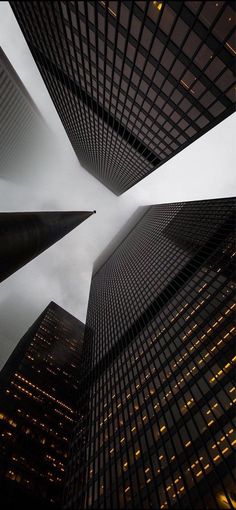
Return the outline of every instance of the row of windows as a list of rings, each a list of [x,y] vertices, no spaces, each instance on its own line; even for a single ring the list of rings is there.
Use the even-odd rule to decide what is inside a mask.
[[[199,506],[206,505],[209,497],[213,506],[220,494],[227,498],[233,487],[231,453],[236,440],[233,434],[233,405],[235,401],[235,386],[232,381],[235,356],[231,350],[235,326],[232,321],[235,307],[232,297],[233,289],[231,259],[236,254],[226,228],[215,240],[209,251],[208,258],[186,283],[182,283],[181,287],[153,319],[148,321],[147,326],[142,325],[141,333],[123,348],[121,354],[109,363],[91,387],[91,409],[86,470],[88,474],[88,487],[85,491],[88,506],[108,504],[120,508],[132,505],[143,507],[144,500],[149,502],[146,508],[154,507],[169,508],[186,497],[185,508],[195,504],[191,491],[196,487],[200,498]],[[230,214],[225,202],[219,201],[218,208],[211,202],[182,207],[178,204],[160,206],[148,209],[140,222],[93,279],[88,317],[88,322],[95,332],[95,343],[105,356],[112,343],[119,339],[120,331],[126,332],[133,321],[137,310],[137,318],[141,316],[148,294],[152,297],[160,289],[158,265],[167,267],[159,275],[164,288],[168,282],[168,268],[171,268],[170,283],[175,277],[175,261],[179,262],[178,270],[213,236],[218,224],[222,224]],[[200,219],[201,228],[193,226],[194,208]],[[75,479],[69,490],[80,495],[80,488]],[[108,289],[103,279],[108,278],[114,298],[110,299]],[[105,303],[106,313],[102,319],[100,308]],[[134,274],[131,270],[134,258],[137,262]],[[162,236],[156,234],[155,223]],[[145,287],[139,282],[145,278]],[[123,260],[127,269],[123,273]],[[169,243],[170,239],[176,239],[174,244]],[[158,281],[156,288],[153,273]],[[213,476],[214,483],[207,482]],[[139,286],[135,291],[136,279]]]
[[[123,301],[115,303],[111,300],[107,298],[107,311],[113,313],[119,314],[120,318],[124,320],[125,318],[129,320],[129,323],[132,324],[133,320],[139,317],[142,313],[142,303],[146,303],[149,287],[152,292],[152,285],[151,272],[147,271],[147,267],[143,267],[139,260],[137,260],[137,270],[140,271],[145,270],[145,286],[140,294],[138,299],[135,302],[135,309],[132,305],[132,295],[129,290],[129,286],[124,288]],[[159,244],[158,256],[159,257],[153,260],[153,269],[158,276],[158,292],[161,292],[168,280],[171,281],[174,274],[175,261],[173,265],[169,265],[168,273],[166,274],[162,273],[161,269],[163,260],[161,254],[160,246]],[[97,361],[96,356],[96,351],[99,360],[101,353],[105,353],[110,344],[109,343],[109,339],[107,339],[107,343],[98,341],[98,345],[96,346],[95,357],[95,361]],[[167,260],[172,261],[171,253],[169,252],[168,257],[164,257],[166,252],[165,247],[170,249],[170,245],[163,243],[163,256],[166,264],[171,263]],[[123,306],[124,298],[127,299],[126,303],[130,303],[131,308],[129,311],[133,316],[128,319],[127,308]],[[134,287],[135,269],[130,275],[129,281],[132,282],[132,287]],[[110,260],[106,266],[107,276],[109,273]],[[176,270],[180,270],[180,257],[176,266]],[[100,330],[103,327],[103,323],[101,320],[98,326]],[[132,269],[132,263],[128,267],[130,272]],[[117,284],[116,292],[119,293],[119,287]],[[122,323],[118,323],[118,327],[121,327]],[[111,280],[114,284],[117,280]],[[152,264],[150,257],[149,259],[150,264]],[[111,288],[111,293],[115,290]],[[184,258],[182,264],[184,264],[185,260]],[[112,273],[112,264],[110,270]],[[103,334],[101,330],[101,339]],[[150,282],[151,287],[147,284]],[[107,327],[105,322],[104,322],[104,326]],[[135,314],[135,310],[137,310],[137,314]],[[109,293],[106,297],[109,298]],[[127,260],[126,265],[129,264]],[[191,285],[189,290],[191,291]],[[104,321],[106,321],[105,317]]]
[[[26,480],[28,489],[34,494],[47,493],[47,498],[58,502],[61,498],[61,490],[64,474],[70,433],[75,423],[76,415],[77,386],[72,385],[74,381],[78,381],[79,373],[79,353],[83,338],[84,326],[61,309],[50,305],[42,315],[40,323],[28,333],[25,339],[27,349],[22,359],[18,359],[18,367],[16,372],[11,374],[11,378],[2,397],[2,410],[7,409],[7,415],[4,410],[0,415],[0,432],[4,462],[1,467],[5,476],[25,488]],[[69,361],[68,353],[73,348],[73,358]],[[63,351],[67,353],[66,361],[63,365]],[[66,381],[69,385],[69,392],[66,386]],[[42,385],[42,378],[46,379]]]
[[[192,452],[189,446],[192,441],[188,441],[184,451],[186,455],[185,462],[182,455],[183,464],[181,470],[176,461],[177,458],[181,459],[180,454],[183,454],[183,446],[179,447],[180,443],[178,435],[174,434],[172,442],[175,446],[174,450],[170,441],[166,442],[165,449],[159,448],[158,453],[149,451],[149,455],[153,453],[152,461],[148,455],[143,456],[143,450],[137,442],[134,446],[134,453],[128,450],[121,459],[116,458],[115,463],[109,463],[110,475],[114,480],[116,477],[119,486],[114,489],[114,496],[126,494],[126,489],[130,482],[129,473],[131,476],[133,490],[135,490],[135,478],[137,477],[141,483],[141,489],[143,484],[155,483],[162,503],[171,495],[173,499],[177,498],[177,494],[183,496],[184,492],[188,491],[204,477],[204,473],[208,475],[212,471],[231,454],[236,441],[231,424],[227,424],[223,429],[216,434],[215,440],[208,440],[205,446],[198,449],[197,454]],[[99,477],[95,483],[89,484],[90,504],[91,506],[93,489],[95,502],[99,495],[98,491],[104,483],[109,484],[109,470],[104,470],[100,465],[100,470],[104,472],[104,476]],[[173,470],[167,474],[166,468],[173,464]],[[94,476],[93,467],[90,470],[90,478]],[[136,474],[133,468],[136,467]],[[142,458],[143,463],[139,462]],[[95,463],[95,472],[97,467]],[[233,487],[233,478],[231,482]],[[183,486],[183,490],[179,489]]]
[[[216,62],[214,62],[214,65],[211,61],[211,67],[215,67]],[[215,79],[215,75],[211,78],[214,79]],[[219,73],[221,70],[219,65],[219,67]],[[86,66],[86,60],[85,62],[85,68]],[[233,80],[231,78],[231,84]],[[194,90],[194,93],[196,93],[196,90]],[[89,66],[86,68],[90,69]],[[189,88],[190,90],[190,87],[186,87]],[[94,62],[95,64],[95,59]],[[167,8],[168,8],[168,7],[167,6]],[[161,43],[160,42],[160,44],[161,44]],[[86,50],[86,52],[87,52],[87,51]],[[95,54],[94,53],[94,55],[95,55]],[[219,59],[218,58],[218,60],[219,60]],[[102,62],[102,61],[101,60],[101,62]],[[191,73],[190,72],[190,74],[191,74]],[[228,86],[229,86],[229,85],[228,84]],[[196,87],[195,86],[195,88],[196,88]]]
[[[46,31],[42,31],[40,37],[43,51],[47,54],[48,50],[52,52],[52,60],[57,60],[59,68],[64,68],[65,73],[70,75],[73,81],[77,79],[74,73],[78,73],[77,62],[80,69],[78,80],[84,90],[117,118],[122,120],[129,130],[134,131],[138,139],[142,139],[151,150],[156,151],[161,161],[168,157],[191,137],[196,135],[199,130],[205,128],[212,116],[216,117],[225,111],[226,105],[221,96],[220,89],[216,89],[215,84],[209,91],[209,82],[207,88],[195,75],[180,62],[174,63],[174,58],[168,48],[165,48],[162,42],[158,40],[161,62],[166,66],[165,71],[169,72],[169,78],[162,76],[162,82],[148,89],[148,82],[140,81],[141,76],[132,72],[132,80],[136,78],[137,82],[133,87],[129,86],[128,96],[125,95],[129,84],[124,82],[126,74],[130,75],[130,68],[125,64],[124,70],[121,77],[117,72],[112,78],[112,96],[110,85],[108,90],[104,90],[104,59],[98,56],[98,65],[102,65],[102,73],[96,72],[97,58],[91,47],[91,68],[87,58],[88,54],[87,43],[83,43],[83,55],[76,55],[77,63],[74,59],[74,54],[72,38],[67,25],[68,42],[65,41],[64,27],[55,22],[57,16],[59,21],[61,15],[56,5],[55,10],[56,16],[54,17],[52,8],[46,9],[37,7],[37,20],[41,16],[45,23]],[[205,78],[204,84],[209,76],[215,83],[217,78],[221,80],[225,90],[231,86],[233,82],[231,76],[219,57],[212,58],[212,49],[209,55],[207,46],[199,43],[196,58],[199,56],[198,69],[202,68]],[[166,5],[160,15],[160,24],[166,18],[170,18],[168,25],[174,27],[169,36],[176,38],[179,30],[178,26],[185,23],[174,12],[172,8]],[[137,175],[125,182],[120,169],[116,164],[114,172],[120,174],[120,178],[112,181],[123,188],[134,183]],[[142,60],[142,68],[148,73],[147,81],[155,71],[155,67],[138,52],[136,58]],[[88,152],[91,145],[91,139],[88,135],[90,127],[85,122],[85,136]],[[203,56],[208,55],[207,60],[208,67],[202,65],[201,51]],[[114,55],[109,47],[106,62],[107,73],[109,70],[109,52]],[[139,165],[140,176],[147,174],[143,165]],[[111,160],[107,164],[112,166],[118,155],[110,156]],[[150,40],[148,34],[149,28],[145,27],[145,41]],[[84,27],[84,35],[87,39],[87,32],[80,17],[81,28]],[[116,110],[116,90],[119,91],[119,100]],[[84,123],[83,116],[80,112],[78,121]],[[62,8],[67,19],[67,7],[63,5]],[[117,53],[116,58],[117,64],[121,66],[120,58]],[[134,16],[134,25],[139,24],[138,17]],[[58,93],[58,107],[59,109],[62,99]],[[151,120],[155,108],[155,104],[157,108],[155,118]],[[89,6],[89,17],[95,7]],[[67,105],[73,113],[74,108],[72,99],[71,106]],[[77,25],[77,19],[73,35],[78,38],[76,33]],[[171,119],[175,114],[179,115],[179,120]],[[76,125],[72,120],[72,130],[76,127],[77,119],[75,119]],[[211,115],[203,114],[208,107]],[[122,99],[125,105],[125,110],[119,103]],[[129,42],[128,51],[132,51],[133,47]],[[105,14],[99,14],[102,23]],[[100,161],[101,174],[104,162]],[[121,150],[120,157],[122,162],[124,156]],[[31,13],[33,17],[36,15],[33,9]],[[48,14],[52,17],[48,24]],[[111,179],[111,175],[107,175],[105,179]],[[71,5],[71,14],[73,19],[73,9]],[[181,50],[182,42],[177,45]],[[130,32],[130,41],[134,41]],[[174,76],[175,70],[175,66],[178,76]],[[122,91],[118,86],[119,82],[122,86]],[[150,95],[149,102],[145,97]],[[187,137],[181,136],[182,131]],[[25,23],[31,22],[25,18]],[[108,30],[112,29],[110,22]],[[131,166],[126,173],[131,172]],[[136,91],[140,83],[140,90]],[[137,99],[137,106],[133,103]],[[141,112],[140,105],[142,105],[143,112]],[[75,111],[71,118],[75,118]],[[134,61],[133,55],[130,62]],[[140,9],[136,5],[134,9]],[[35,33],[31,33],[32,39]],[[164,123],[160,119],[164,117]],[[140,127],[136,126],[139,121]],[[92,33],[90,28],[88,34]],[[84,6],[80,6],[83,11]],[[99,44],[103,42],[99,39]],[[96,148],[94,155],[96,158]],[[38,40],[34,43],[39,44]]]
[[[178,263],[183,252],[178,248],[178,253],[175,242],[171,247],[166,238],[164,241],[161,237],[157,237],[157,229],[156,225],[160,225],[160,217],[156,217],[157,223],[153,225],[152,229],[148,229],[148,223],[151,213],[147,218],[146,225],[146,229],[142,232],[138,230],[130,237],[130,242],[128,248],[129,257],[127,257],[127,246],[120,247],[117,252],[116,264],[121,281],[126,279],[126,284],[122,289],[122,296],[119,302],[118,298],[121,288],[118,279],[112,278],[113,272],[113,263],[111,258],[104,269],[107,278],[111,280],[112,286],[104,289],[105,295],[101,298],[101,302],[106,298],[106,311],[122,317],[122,312],[126,318],[126,323],[131,325],[142,313],[142,303],[146,303],[147,295],[150,288],[150,293],[153,293],[153,283],[152,272],[155,272],[156,291],[160,292],[166,285],[170,281],[174,278],[174,265],[179,272],[181,265]],[[143,243],[139,245],[134,266],[132,263],[132,244],[135,239],[136,235],[144,236]],[[97,359],[95,351],[95,363],[99,358],[101,352],[106,352],[109,342],[109,337],[106,338],[102,343],[97,339]],[[101,340],[104,336],[103,327],[109,327],[105,317],[103,322],[102,318],[95,327],[101,329]],[[144,273],[142,287],[138,282],[138,295],[135,291],[135,283],[142,273]],[[206,219],[202,218],[202,224],[208,227],[211,217],[206,209]],[[102,272],[93,279],[93,286],[102,279]],[[126,272],[122,274],[122,258],[125,257]],[[116,292],[117,298],[116,304],[112,298],[114,291]],[[97,288],[97,292],[101,295],[102,290],[98,283]],[[164,270],[165,264],[169,264],[167,275]],[[94,287],[95,299],[99,303],[99,296],[96,297],[96,287]],[[216,276],[224,282],[224,277],[217,273]],[[122,322],[117,322],[113,327],[121,327]],[[158,247],[158,257],[155,248],[155,243]],[[134,302],[132,296],[134,295],[137,296]],[[127,303],[129,303],[129,308],[127,313]],[[201,238],[203,238],[203,233],[201,230]],[[207,221],[207,215],[210,217]],[[189,291],[192,292],[191,286]],[[142,252],[143,256],[139,256]],[[104,344],[107,340],[108,344]],[[134,303],[135,307],[131,304]]]
[[[191,354],[187,349],[182,356],[174,356],[175,366],[179,368],[181,360],[185,360],[185,366],[179,374],[173,378],[175,368],[171,369],[171,364],[164,369],[160,370],[160,356],[157,361],[153,362],[153,357],[149,355],[149,351],[145,356],[143,363],[134,361],[131,364],[127,358],[122,361],[127,370],[124,374],[120,386],[121,397],[117,391],[117,382],[113,382],[114,387],[112,389],[110,381],[106,382],[107,390],[107,396],[111,401],[115,398],[113,409],[108,409],[107,414],[105,409],[106,405],[103,404],[104,409],[100,410],[104,418],[100,423],[100,427],[107,425],[110,419],[114,421],[116,410],[118,411],[120,407],[124,408],[126,401],[129,408],[129,412],[133,411],[133,404],[135,411],[140,409],[145,400],[148,406],[148,400],[151,399],[151,407],[153,407],[152,401],[156,399],[156,394],[158,393],[163,411],[165,407],[165,401],[173,404],[173,396],[175,402],[179,397],[179,392],[187,382],[191,384],[192,376],[194,376],[197,381],[198,388],[191,385],[191,393],[185,391],[180,400],[181,413],[184,414],[187,410],[188,406],[184,404],[183,397],[186,402],[192,404],[197,394],[200,399],[209,388],[209,382],[212,385],[219,381],[231,367],[232,360],[225,362],[223,367],[219,366],[219,362],[212,367],[209,364],[205,365],[209,369],[204,376],[204,363],[209,362],[210,357],[212,352],[217,352],[218,346],[224,342],[229,342],[235,328],[231,323],[228,334],[224,329],[224,341],[220,336],[216,346],[205,349],[199,354],[197,354],[199,341],[191,342],[191,351],[196,343],[195,356],[199,359],[194,362],[189,363],[188,358]],[[138,384],[128,384],[128,375],[133,364],[132,373],[135,380],[140,373],[140,380]],[[102,395],[102,389],[97,388],[94,394]],[[127,394],[123,393],[123,388],[127,385]],[[133,359],[133,352],[128,355]],[[163,391],[157,390],[161,385]],[[96,413],[93,419],[94,424],[96,419]],[[138,395],[138,402],[134,395]],[[159,403],[154,407],[158,409]],[[131,398],[132,404],[128,404]],[[98,430],[98,421],[96,429]],[[113,396],[111,392],[115,392]],[[99,411],[95,409],[95,413]],[[112,381],[112,374],[110,378]],[[230,352],[226,355],[229,356]]]
[[[157,333],[148,332],[149,338],[141,335],[139,340],[136,340],[136,345],[139,350],[133,360],[127,359],[123,354],[121,358],[122,362],[128,363],[128,370],[133,365],[140,365],[142,358],[148,357],[148,365],[153,359],[157,364],[157,355],[163,365],[170,364],[171,370],[178,371],[183,363],[186,365],[186,357],[196,361],[197,359],[200,366],[202,362],[198,354],[199,347],[202,347],[202,352],[206,354],[207,361],[207,354],[212,348],[216,354],[233,333],[235,327],[223,322],[232,319],[234,311],[235,304],[231,302],[231,296],[229,293],[227,306],[211,321],[206,321],[207,315],[210,311],[207,303],[211,297],[213,297],[215,306],[215,313],[221,302],[209,292],[205,295],[205,299],[201,299],[201,293],[195,308],[187,302],[182,301],[182,307],[178,306],[179,310],[185,311],[189,313],[186,326],[183,331],[183,326],[185,321],[182,317],[182,312],[172,316],[173,309],[167,309],[172,326],[165,325],[163,319],[156,321],[153,325],[153,332],[157,327]],[[190,319],[198,312],[197,320],[201,319],[201,315],[205,313],[205,318],[202,326],[200,321],[196,330],[196,320],[191,324]],[[111,369],[109,387],[120,379]],[[213,348],[211,344],[216,334],[218,338],[217,343],[217,347]],[[163,382],[172,374],[168,371],[168,375],[163,376]],[[129,356],[132,357],[132,348],[128,348]],[[220,293],[217,297],[225,297],[225,295]],[[229,331],[232,329],[231,333],[226,332],[226,327]],[[157,365],[158,372],[161,368]],[[224,328],[224,335],[221,333]],[[104,384],[101,382],[101,389]],[[176,361],[172,358],[176,356]],[[144,362],[143,368],[146,366]]]
[[[169,152],[169,151],[168,150],[168,152]]]

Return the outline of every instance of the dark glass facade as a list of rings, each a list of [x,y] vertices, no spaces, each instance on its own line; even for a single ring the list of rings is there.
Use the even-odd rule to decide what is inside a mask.
[[[73,427],[76,422],[76,402],[77,398],[80,357],[84,335],[84,324],[57,305],[52,301],[20,341],[0,373],[1,389],[0,418],[0,471],[1,503],[3,509],[28,508],[59,508],[70,435]]]
[[[93,272],[87,319],[89,329],[83,363],[87,369],[80,381],[79,417],[72,442],[65,489],[65,509],[87,508],[198,509],[235,508],[234,470],[235,464],[233,448],[236,443],[234,406],[236,395],[234,364],[236,360],[234,345],[235,330],[235,200],[230,198],[158,205],[139,209],[139,215],[100,259]]]
[[[235,19],[233,2],[191,1],[172,1],[164,2],[142,1],[96,1],[51,2],[10,2],[31,51],[74,149],[83,167],[118,195],[124,192],[234,111],[235,89],[233,61],[236,53],[234,34]]]
[[[67,234],[90,216],[92,212],[63,211],[61,212],[8,212],[6,213],[0,212],[0,282],[29,262]]]
[[[17,162],[18,166],[22,155],[25,157],[25,153],[27,153],[35,147],[39,140],[39,135],[42,135],[43,130],[46,131],[46,126],[37,108],[1,47],[0,48],[0,142],[0,177],[8,175],[12,164]],[[40,140],[42,143],[42,136]]]

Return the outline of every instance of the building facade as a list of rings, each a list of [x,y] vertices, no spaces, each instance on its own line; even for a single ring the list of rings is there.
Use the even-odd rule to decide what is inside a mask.
[[[0,177],[11,175],[12,169],[17,166],[19,169],[19,164],[21,160],[25,161],[26,156],[33,152],[39,142],[42,144],[43,136],[43,132],[48,129],[39,111],[1,47],[0,48]]]
[[[13,273],[32,260],[62,238],[86,219],[94,213],[92,212],[76,211],[46,212],[0,212],[0,282],[6,279]]]
[[[166,2],[142,1],[85,1],[35,2],[10,2],[15,15],[74,149],[83,167],[91,173],[116,194],[120,195],[153,171],[233,112],[235,99],[234,60],[236,52],[234,36],[235,18],[233,2],[191,1],[170,1]]]
[[[22,502],[22,508],[60,508],[63,481],[70,435],[73,427],[76,422],[76,406],[80,359],[84,336],[84,325],[78,320],[52,301],[20,341],[0,373],[1,389],[0,420],[0,471],[1,501],[4,509],[20,508]]]
[[[236,440],[234,433],[236,392],[234,367],[236,359],[234,347],[235,330],[235,200],[230,198],[158,205],[139,209],[139,215],[109,248],[95,266],[91,285],[87,321],[90,330],[86,340],[87,351],[84,355],[84,367],[90,367],[81,378],[78,423],[72,441],[65,488],[65,509],[91,508],[196,509],[235,508],[234,472],[235,462],[233,451]]]

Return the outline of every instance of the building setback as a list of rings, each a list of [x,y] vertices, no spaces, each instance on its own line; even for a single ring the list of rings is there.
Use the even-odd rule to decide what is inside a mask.
[[[67,234],[94,213],[92,212],[63,211],[59,212],[0,212],[0,282],[29,262]]]
[[[8,175],[13,163],[19,165],[22,155],[23,157],[35,148],[37,143],[42,143],[42,139],[43,131],[48,130],[39,111],[33,101],[1,47],[0,48],[0,177]]]
[[[233,2],[191,1],[146,2],[134,1],[86,1],[37,2],[10,2],[15,15],[74,149],[82,165],[86,169],[116,194],[120,195],[220,122],[234,111],[235,92],[234,71],[235,43],[233,36],[235,21]]]
[[[1,501],[4,509],[27,508],[59,508],[70,434],[76,421],[76,404],[78,385],[80,355],[83,343],[84,333],[84,324],[57,305],[52,301],[23,337],[20,341],[0,373],[1,387],[0,422],[0,471]]]
[[[233,472],[235,465],[233,449],[236,439],[233,433],[235,390],[234,365],[236,360],[234,348],[235,322],[235,199],[221,199],[157,205],[139,209],[138,214],[99,260],[93,272],[86,325],[91,329],[85,343],[87,351],[83,363],[85,372],[81,380],[78,422],[72,442],[65,489],[65,509],[91,508],[194,509],[232,508],[235,504]]]

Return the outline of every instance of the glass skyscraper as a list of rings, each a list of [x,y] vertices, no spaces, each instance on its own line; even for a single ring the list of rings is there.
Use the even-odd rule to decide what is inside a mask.
[[[84,167],[117,195],[123,193],[232,113],[235,108],[234,58],[236,53],[234,34],[235,26],[234,3],[229,1],[170,1],[166,2],[148,1],[87,1],[38,1],[26,2],[10,1],[12,8],[77,156]]]
[[[0,413],[0,473],[1,503],[3,509],[28,508],[49,508],[56,509],[61,508],[62,489],[70,435],[77,420],[76,402],[77,398],[80,358],[84,336],[84,325],[78,320],[52,301],[19,342],[12,354],[0,373],[0,388],[1,392]]]
[[[131,222],[100,258],[94,268],[89,299],[86,340],[79,389],[78,421],[73,435],[67,472],[64,501],[66,509],[123,508],[151,509],[205,509],[236,508],[234,476],[235,461],[233,450],[236,440],[234,432],[236,391],[234,369],[236,358],[234,347],[235,328],[235,199],[227,198],[213,200],[155,205],[140,209]]]
[[[94,213],[93,212],[81,211],[64,211],[56,212],[52,211],[48,212],[43,211],[41,212],[0,212],[0,282],[7,278],[13,273],[42,253],[45,250],[58,241]]]
[[[11,175],[12,166],[16,165],[19,166],[19,161],[35,149],[38,143],[43,141],[43,134],[48,128],[39,111],[1,47],[0,48],[0,141],[0,177],[5,177]]]

